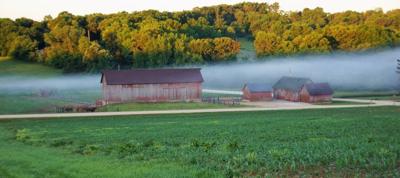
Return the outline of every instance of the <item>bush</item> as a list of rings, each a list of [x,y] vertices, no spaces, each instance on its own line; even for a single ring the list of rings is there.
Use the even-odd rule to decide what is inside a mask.
[[[29,134],[29,129],[25,129],[26,128],[22,129],[18,129],[16,132],[15,139],[18,141],[27,142],[30,138],[31,140],[30,132]]]
[[[15,59],[29,61],[33,61],[36,59],[37,43],[36,41],[30,39],[30,37],[26,36],[18,36],[11,44],[9,55]]]
[[[70,54],[66,53],[59,53],[61,54],[57,54],[49,59],[48,60],[50,64],[51,65],[57,68],[62,69],[64,73],[68,73],[81,72],[85,71],[86,66],[85,65],[82,61],[82,57],[79,55]]]

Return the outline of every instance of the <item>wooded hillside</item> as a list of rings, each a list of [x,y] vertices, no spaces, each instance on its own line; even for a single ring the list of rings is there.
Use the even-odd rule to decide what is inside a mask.
[[[348,11],[334,14],[326,13],[321,8],[311,9],[305,9],[299,12],[284,12],[280,10],[278,4],[254,3],[242,3],[234,5],[221,5],[208,7],[196,8],[190,11],[174,12],[161,12],[152,10],[128,13],[124,12],[106,15],[102,14],[94,14],[83,16],[77,16],[67,12],[62,12],[55,18],[47,16],[40,22],[24,18],[14,20],[8,19],[0,19],[0,48],[1,56],[11,56],[17,59],[39,62],[62,69],[66,72],[93,72],[107,68],[114,68],[118,65],[127,68],[133,67],[140,68],[221,62],[234,59],[240,50],[240,44],[236,39],[242,37],[254,39],[254,46],[258,56],[301,54],[308,53],[327,53],[335,50],[348,51],[355,51],[383,47],[393,47],[400,44],[400,9],[390,11],[385,13],[380,9],[363,12]]]

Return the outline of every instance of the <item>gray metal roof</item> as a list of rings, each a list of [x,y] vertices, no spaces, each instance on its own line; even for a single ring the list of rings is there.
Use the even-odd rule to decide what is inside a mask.
[[[173,83],[191,83],[204,82],[199,68],[187,68],[185,69],[146,69],[124,70],[119,71],[115,70],[107,70],[102,72],[101,84],[105,78],[108,85],[134,84],[150,84]]]
[[[249,83],[245,84],[244,88],[248,87],[246,88],[251,92],[270,92],[272,91],[272,87],[266,84],[262,83]]]
[[[312,80],[308,78],[291,77],[283,76],[273,87],[273,89],[284,89],[296,92],[300,91],[303,86],[308,83],[312,83]]]
[[[311,84],[306,84],[305,87],[308,92],[311,96],[331,95],[335,92],[333,90],[328,83],[309,83]]]

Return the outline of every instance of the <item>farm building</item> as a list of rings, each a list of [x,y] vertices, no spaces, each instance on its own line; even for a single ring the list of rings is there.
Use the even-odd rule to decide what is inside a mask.
[[[273,97],[272,88],[266,84],[258,83],[247,83],[249,84],[245,84],[242,90],[243,94],[243,99],[251,101],[272,101],[273,99]]]
[[[300,93],[300,101],[303,102],[311,103],[322,102],[330,102],[332,98],[332,94],[334,93],[332,89],[328,83],[308,83],[310,84],[305,84]]]
[[[203,79],[199,68],[193,68],[191,69],[146,69],[128,70],[114,71],[110,70],[102,72],[101,80],[103,93],[103,101],[105,104],[112,103],[128,102],[132,101],[137,102],[163,102],[186,101],[196,101],[201,99],[201,86]]]
[[[281,99],[295,102],[299,102],[300,100],[300,92],[304,85],[310,83],[312,83],[312,80],[307,78],[287,77],[282,77],[273,87],[273,93],[275,98],[277,99]]]

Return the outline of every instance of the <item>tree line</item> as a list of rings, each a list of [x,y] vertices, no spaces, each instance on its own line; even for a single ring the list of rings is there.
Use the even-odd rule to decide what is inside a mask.
[[[11,56],[17,59],[43,63],[62,69],[66,72],[94,72],[104,69],[120,66],[128,68],[143,68],[195,64],[212,63],[233,60],[240,51],[240,45],[237,38],[249,38],[253,40],[257,56],[286,55],[309,53],[324,53],[336,50],[347,51],[356,51],[382,47],[393,47],[400,44],[400,9],[384,12],[379,9],[362,12],[349,11],[331,14],[324,12],[322,8],[308,9],[296,12],[285,12],[279,9],[279,4],[255,3],[242,3],[234,5],[224,5],[196,8],[190,11],[172,12],[162,12],[151,10],[130,13],[124,12],[112,14],[93,14],[82,16],[74,15],[67,12],[62,12],[56,17],[46,16],[41,22],[25,18],[21,18],[13,20],[5,18],[0,19],[0,50],[1,56]]]

